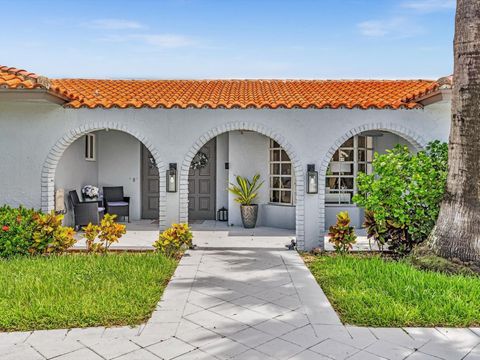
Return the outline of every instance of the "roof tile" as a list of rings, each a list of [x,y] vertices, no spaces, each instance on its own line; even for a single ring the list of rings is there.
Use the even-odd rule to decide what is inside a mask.
[[[252,108],[298,108],[335,109],[339,108],[358,109],[395,109],[402,108],[409,109],[421,107],[415,100],[424,94],[432,92],[439,88],[439,83],[428,80],[106,80],[84,79],[48,79],[26,71],[0,65],[0,88],[15,89],[25,89],[44,88],[67,99],[66,107],[75,108],[143,108],[211,108],[239,109]]]
[[[13,67],[1,66],[0,64],[0,88],[13,89],[33,89],[38,88],[49,89],[49,84],[48,79],[29,72],[25,70],[18,69]]]

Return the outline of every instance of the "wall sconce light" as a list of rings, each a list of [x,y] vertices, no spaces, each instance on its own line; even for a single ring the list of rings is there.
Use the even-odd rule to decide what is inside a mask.
[[[177,191],[177,164],[175,163],[169,163],[169,168],[166,172],[166,176],[167,182],[166,187],[167,187],[166,191],[169,192],[173,193]]]
[[[307,167],[307,193],[310,194],[317,194],[318,192],[318,173],[315,169],[315,165],[313,164],[308,164]]]

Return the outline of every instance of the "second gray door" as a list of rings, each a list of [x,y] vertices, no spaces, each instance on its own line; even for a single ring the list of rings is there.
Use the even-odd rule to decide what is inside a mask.
[[[142,219],[159,219],[159,173],[153,157],[148,149],[142,144]]]
[[[189,219],[194,220],[215,220],[216,218],[215,214],[216,185],[216,139],[214,138],[202,147],[198,152],[205,155],[208,160],[207,165],[196,169],[190,168],[188,186],[189,194],[188,198],[189,202]],[[194,161],[198,158],[197,156]]]

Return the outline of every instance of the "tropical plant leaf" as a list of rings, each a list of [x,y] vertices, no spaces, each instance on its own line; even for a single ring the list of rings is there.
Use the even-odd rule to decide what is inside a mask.
[[[236,184],[231,183],[228,189],[232,194],[236,195],[235,201],[243,205],[251,205],[253,201],[257,198],[259,189],[260,189],[264,182],[264,181],[259,182],[260,178],[260,174],[256,174],[251,181],[248,178],[240,176],[236,176]]]

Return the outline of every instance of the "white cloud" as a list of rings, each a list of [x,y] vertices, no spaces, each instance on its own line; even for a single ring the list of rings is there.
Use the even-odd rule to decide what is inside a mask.
[[[359,29],[361,34],[368,37],[379,37],[390,36],[398,38],[402,38],[414,36],[421,32],[422,30],[419,26],[412,23],[405,18],[401,17],[394,17],[389,19],[381,20],[371,20],[362,22],[357,25]]]
[[[87,27],[98,29],[111,30],[122,30],[129,29],[127,30],[137,29],[141,29],[145,27],[144,25],[138,22],[129,20],[119,19],[96,19],[84,24]]]
[[[194,39],[187,36],[175,34],[128,34],[124,35],[108,35],[98,39],[103,42],[117,43],[138,42],[157,48],[176,48],[193,46],[198,45],[198,41]]]
[[[432,12],[446,10],[455,9],[456,4],[456,0],[409,0],[411,1],[406,1],[401,4],[402,7],[415,10],[421,12]]]

